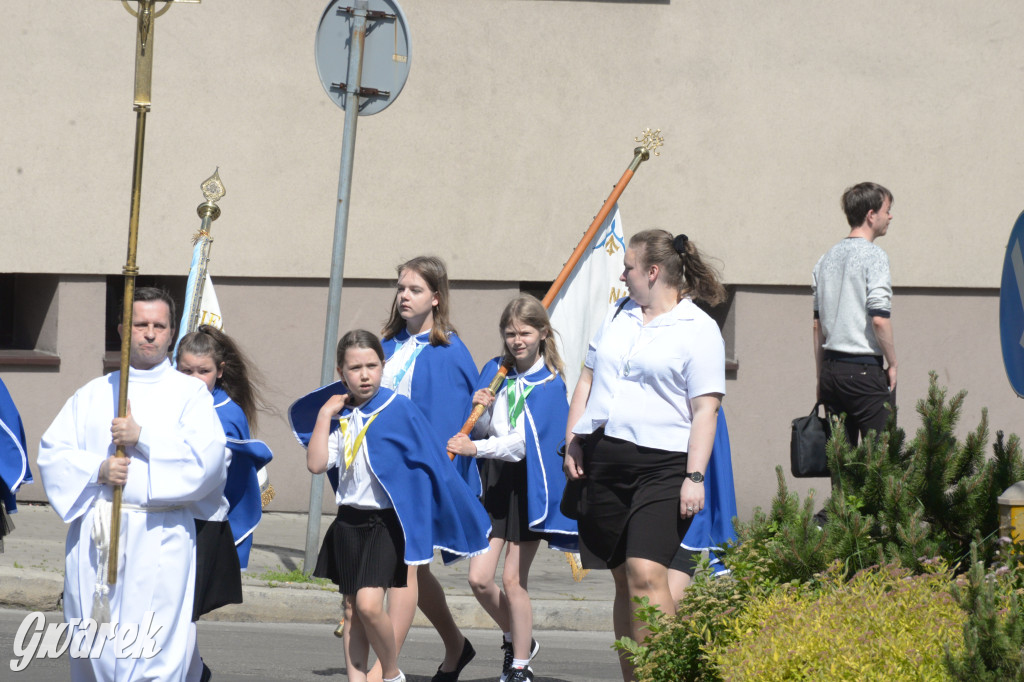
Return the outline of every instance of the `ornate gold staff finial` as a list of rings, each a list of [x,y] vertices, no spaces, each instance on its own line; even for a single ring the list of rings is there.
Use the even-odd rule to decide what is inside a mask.
[[[648,153],[653,152],[655,156],[660,156],[660,152],[655,150],[664,145],[664,139],[661,133],[661,128],[653,131],[649,128],[646,128],[640,137],[634,138],[635,142],[641,143],[641,145]]]
[[[203,234],[208,235],[208,217],[210,221],[217,219],[221,212],[216,202],[225,196],[226,190],[220,177],[218,167],[214,174],[201,183],[200,187],[206,200],[196,208],[200,218],[204,220],[203,227],[199,233],[192,238],[194,245]]]
[[[219,167],[217,167],[214,174],[201,183],[200,187],[207,201],[216,202],[225,196],[226,192],[225,188],[219,174]]]
[[[660,152],[655,150],[664,145],[664,139],[661,133],[661,128],[653,131],[649,128],[645,128],[640,137],[633,138],[635,142],[642,144],[634,149],[634,159],[628,170],[636,171],[641,163],[649,159],[653,150],[655,156],[660,156]]]

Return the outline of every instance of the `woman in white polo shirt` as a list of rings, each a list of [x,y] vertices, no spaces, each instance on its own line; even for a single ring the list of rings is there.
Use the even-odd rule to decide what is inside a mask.
[[[673,236],[664,230],[648,230],[633,236],[625,253],[622,277],[630,296],[617,303],[590,344],[583,372],[572,397],[567,428],[565,468],[568,478],[585,478],[584,516],[578,521],[584,567],[612,569],[616,590],[613,618],[616,637],[629,636],[640,642],[648,633],[632,619],[633,598],[645,596],[667,614],[676,613],[667,582],[668,567],[692,518],[704,505],[703,475],[710,457],[721,399],[725,392],[724,343],[716,322],[694,304],[697,299],[715,305],[726,296],[716,272],[704,262],[695,245],[684,235]],[[624,680],[632,679],[632,666],[622,658]]]

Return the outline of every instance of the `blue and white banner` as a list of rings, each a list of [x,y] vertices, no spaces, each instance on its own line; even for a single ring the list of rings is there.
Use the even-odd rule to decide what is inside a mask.
[[[623,270],[624,241],[620,213],[617,204],[605,220],[597,234],[549,308],[551,322],[558,335],[560,353],[565,363],[565,382],[570,398],[580,376],[589,343],[604,319],[611,304],[628,293],[619,278]]]
[[[199,290],[200,272],[203,256],[203,248],[206,238],[200,238],[195,244],[187,283],[185,300],[182,310],[181,322],[178,327],[178,335],[175,345],[175,349],[182,338],[188,331],[189,314]],[[207,271],[201,288],[200,311],[197,327],[204,324],[212,326],[218,329],[224,329],[219,304],[213,287],[211,279]]]

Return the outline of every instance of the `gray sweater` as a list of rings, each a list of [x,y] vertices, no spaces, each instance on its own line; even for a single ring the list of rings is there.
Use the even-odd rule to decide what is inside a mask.
[[[823,347],[827,350],[860,355],[883,355],[882,350],[875,337],[871,320],[872,316],[890,317],[892,292],[888,257],[880,247],[862,238],[847,238],[835,245],[820,258],[814,269],[812,286],[814,313],[819,322],[825,341]]]

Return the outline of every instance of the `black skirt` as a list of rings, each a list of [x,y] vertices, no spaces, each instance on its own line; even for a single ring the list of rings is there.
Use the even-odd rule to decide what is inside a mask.
[[[395,509],[367,510],[340,505],[336,518],[326,532],[313,576],[327,578],[336,584],[343,595],[354,595],[362,587],[406,587],[408,570],[404,562],[404,536]]]
[[[526,496],[527,476],[527,463],[525,459],[518,462],[509,462],[492,459],[480,459],[478,463],[483,489],[482,502],[491,520],[492,528],[490,537],[515,542],[533,541],[545,539],[548,535],[531,530],[529,526],[528,507]]]
[[[699,550],[691,550],[680,546],[669,567],[671,569],[682,572],[692,577],[694,575],[702,557],[702,552]]]
[[[238,604],[243,602],[240,564],[229,521],[207,521],[196,519],[196,574],[192,620],[197,621],[200,616],[228,604]]]
[[[640,446],[625,440],[609,437],[601,430],[586,438],[583,468],[588,479],[585,488],[585,514],[579,521],[581,557],[584,568],[614,568],[622,564],[626,558],[643,558],[669,567],[692,520],[682,519],[679,512],[680,490],[686,473],[687,453],[666,451]]]

